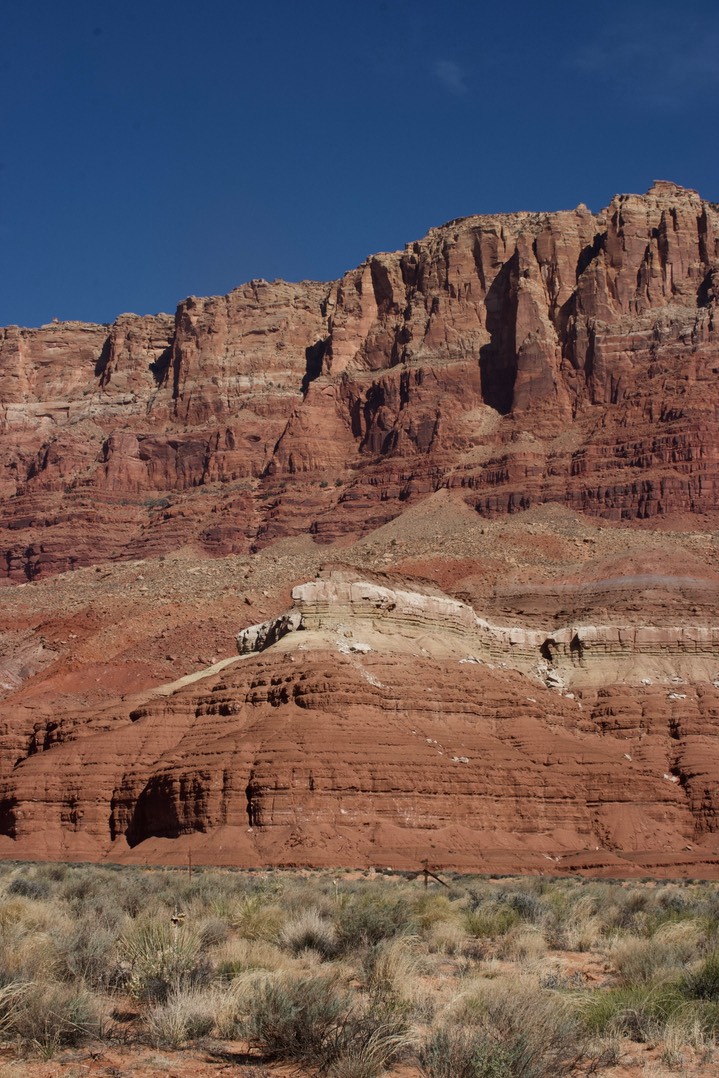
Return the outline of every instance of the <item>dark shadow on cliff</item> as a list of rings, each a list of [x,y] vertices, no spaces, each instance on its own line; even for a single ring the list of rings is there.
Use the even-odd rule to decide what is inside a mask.
[[[0,834],[8,836],[14,839],[17,833],[17,807],[18,803],[16,797],[5,797],[0,802]]]
[[[95,364],[94,373],[95,377],[98,378],[101,386],[105,385],[108,379],[107,370],[111,353],[111,338],[108,336],[104,341],[101,352]]]
[[[169,346],[158,356],[159,357],[148,366],[158,387],[166,381],[172,358],[172,346]]]
[[[322,372],[323,361],[329,341],[329,337],[319,340],[305,349],[306,370],[301,383],[301,388],[303,395],[307,394],[310,383],[320,376]]]
[[[516,252],[500,269],[486,294],[485,303],[487,314],[486,328],[490,334],[490,341],[480,348],[479,358],[482,395],[485,403],[505,415],[511,410],[517,369],[516,336],[518,253]]]
[[[587,268],[598,256],[604,245],[606,237],[606,232],[595,234],[592,244],[585,245],[581,251],[578,259],[575,276],[577,281]]]
[[[715,298],[714,277],[715,275],[711,270],[702,281],[697,291],[697,306],[703,308],[711,306]]]
[[[130,821],[125,831],[125,837],[131,849],[150,837],[177,838],[185,831],[179,819],[176,808],[176,795],[171,781],[167,776],[152,776],[135,802]],[[111,832],[114,837],[121,832],[119,828],[111,822]]]

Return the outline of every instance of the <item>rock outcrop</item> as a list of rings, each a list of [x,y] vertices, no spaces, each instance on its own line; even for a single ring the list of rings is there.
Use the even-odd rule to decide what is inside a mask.
[[[470,607],[434,590],[414,591],[331,571],[294,589],[293,610],[239,634],[240,656],[220,663],[169,693],[153,693],[133,710],[105,710],[103,724],[68,730],[19,759],[0,787],[3,854],[179,863],[191,852],[196,862],[417,867],[425,857],[446,867],[478,871],[591,872],[623,874],[715,875],[719,867],[719,804],[714,777],[719,760],[713,746],[719,729],[719,681],[669,674],[686,654],[717,669],[719,632],[662,630],[631,634],[587,627],[572,631],[584,641],[584,654],[546,655],[548,643],[557,649],[563,634],[499,628],[477,617]],[[607,688],[602,658],[633,651],[635,664],[660,655],[673,664],[646,678],[626,663],[617,688]],[[562,682],[562,669],[576,674],[570,693]],[[601,677],[591,676],[597,651]]]
[[[471,606],[445,595],[394,588],[350,576],[345,572],[331,572],[292,589],[293,608],[266,622],[242,630],[236,640],[241,655],[262,652],[293,632],[323,632],[348,638],[347,651],[393,651],[410,641],[421,642],[423,652],[438,658],[461,651],[460,662],[491,663],[539,676],[549,685],[574,688],[606,683],[607,679],[651,683],[646,675],[705,682],[719,676],[719,625],[573,624],[548,628],[519,624],[497,624],[477,615]],[[353,639],[359,631],[362,641]]]
[[[0,451],[0,537],[4,578],[17,581],[102,560],[162,553],[185,541],[216,554],[250,551],[284,536],[310,531],[319,543],[366,533],[439,487],[458,488],[482,514],[513,512],[548,500],[612,519],[640,519],[715,511],[717,494],[716,376],[718,359],[719,210],[690,190],[659,182],[645,196],[617,196],[607,210],[469,217],[438,228],[400,252],[378,255],[331,284],[254,281],[223,297],[185,300],[173,318],[121,316],[113,326],[55,324],[36,330],[5,329],[0,340]]]

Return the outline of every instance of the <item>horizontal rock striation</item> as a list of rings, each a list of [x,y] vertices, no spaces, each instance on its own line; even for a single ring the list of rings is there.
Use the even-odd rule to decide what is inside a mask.
[[[61,322],[33,330],[0,330],[0,574],[17,582],[103,560],[158,554],[188,542],[215,554],[251,551],[284,536],[310,531],[319,543],[364,534],[439,487],[457,488],[481,514],[508,513],[550,500],[609,519],[631,520],[716,510],[718,469],[717,425],[719,210],[692,191],[659,181],[645,196],[618,195],[606,210],[467,217],[436,229],[398,253],[377,255],[333,284],[253,281],[222,297],[185,299],[174,316],[122,316],[110,327]]]
[[[455,654],[464,661],[495,663],[540,676],[556,687],[574,687],[600,682],[608,676],[639,682],[648,674],[670,678],[684,676],[700,680],[719,678],[719,626],[691,625],[568,625],[550,629],[518,625],[498,625],[477,616],[472,607],[445,595],[394,588],[352,578],[346,572],[329,572],[292,590],[293,609],[266,622],[243,630],[236,638],[240,654],[264,651],[291,633],[324,633],[326,638],[346,639],[349,651],[402,650],[410,640],[435,657]]]
[[[189,849],[199,863],[418,866],[425,857],[448,868],[494,871],[715,874],[719,854],[714,742],[719,731],[719,689],[710,683],[687,685],[678,677],[609,689],[587,685],[566,696],[512,665],[511,646],[505,638],[505,663],[493,663],[465,653],[492,632],[467,606],[440,595],[395,589],[334,573],[296,588],[293,613],[241,634],[243,656],[203,680],[152,698],[124,716],[105,714],[105,727],[73,731],[21,758],[0,785],[0,820],[3,855],[182,863]],[[715,648],[715,635],[694,634],[693,641]]]

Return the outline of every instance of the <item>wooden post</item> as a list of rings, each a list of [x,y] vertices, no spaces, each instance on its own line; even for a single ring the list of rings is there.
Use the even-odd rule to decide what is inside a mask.
[[[188,850],[188,878],[191,879],[192,875],[192,857],[191,852],[192,851]]]
[[[424,883],[425,891],[428,887],[428,881],[430,877],[449,890],[449,885],[444,881],[433,871],[429,869],[428,859],[424,859],[422,863],[424,867],[421,871],[411,878],[416,879],[421,874],[424,878]]]

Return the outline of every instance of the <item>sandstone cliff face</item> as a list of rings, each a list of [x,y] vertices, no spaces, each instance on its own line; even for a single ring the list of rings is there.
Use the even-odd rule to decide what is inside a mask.
[[[250,549],[309,529],[320,542],[364,533],[440,486],[458,487],[481,513],[503,513],[552,499],[593,514],[623,519],[715,510],[717,477],[716,398],[719,211],[691,191],[658,182],[646,196],[619,196],[598,216],[581,206],[571,212],[471,217],[440,227],[399,253],[378,255],[332,284],[253,281],[224,297],[185,300],[172,318],[121,316],[112,327],[58,324],[35,330],[4,329],[0,346],[1,534],[4,576],[16,581],[98,560],[171,550],[182,539],[219,554]]]
[[[417,864],[424,858],[467,869],[719,874],[716,734],[719,711],[719,546],[713,528],[719,508],[719,209],[692,192],[659,182],[644,196],[618,196],[606,210],[472,217],[445,225],[399,252],[374,256],[335,283],[252,281],[224,297],[184,300],[173,317],[122,315],[111,327],[68,323],[0,331],[0,581],[5,599],[0,629],[0,855],[180,862],[186,857],[239,864]],[[317,573],[324,558],[346,574]],[[241,628],[241,657],[230,654]]]

